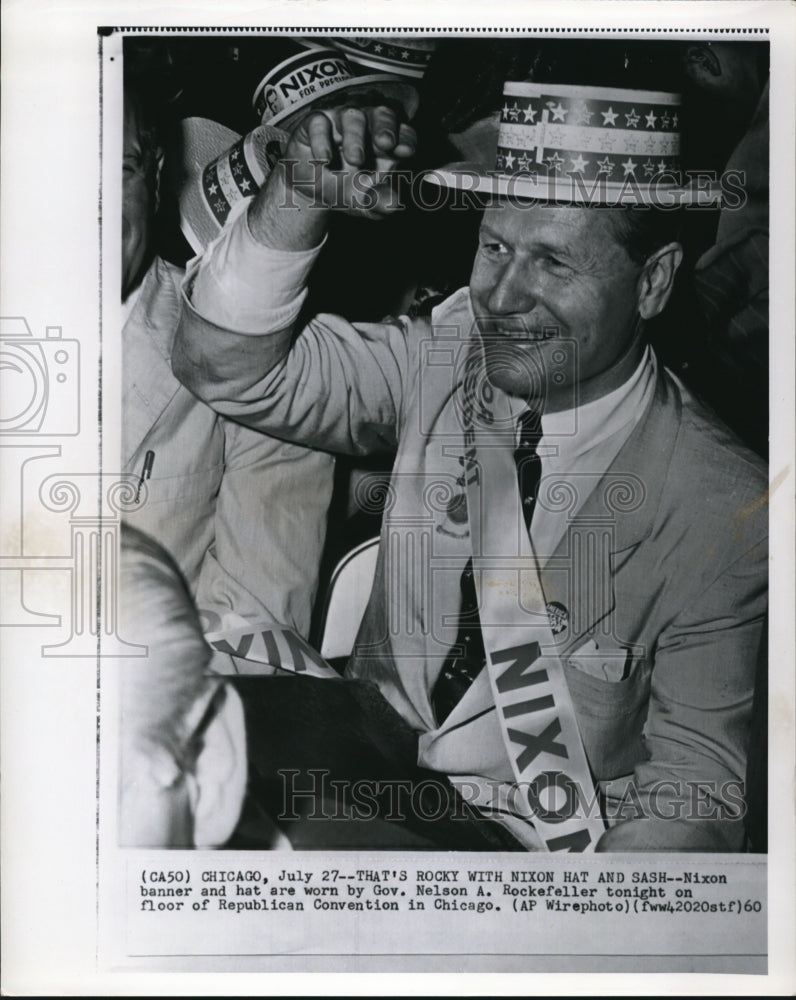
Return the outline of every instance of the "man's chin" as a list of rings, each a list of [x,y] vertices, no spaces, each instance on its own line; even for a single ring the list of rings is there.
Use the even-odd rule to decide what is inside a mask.
[[[486,372],[488,381],[494,387],[510,395],[518,397],[524,400],[529,400],[543,397],[543,385],[538,376],[534,378],[520,367],[514,371],[502,365],[490,366],[487,361]]]
[[[545,368],[539,353],[531,347],[528,342],[519,343],[511,341],[503,341],[494,350],[486,350],[486,375],[491,385],[507,393],[527,399],[538,398],[544,395],[546,383]]]

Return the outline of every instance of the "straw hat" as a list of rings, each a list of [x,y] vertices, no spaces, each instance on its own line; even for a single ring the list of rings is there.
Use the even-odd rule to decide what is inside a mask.
[[[710,205],[719,200],[721,192],[716,184],[689,185],[682,182],[679,160],[681,101],[679,94],[628,89],[509,81],[504,88],[500,113],[482,120],[461,145],[469,159],[448,165],[427,174],[425,179],[454,189],[496,197],[604,205]]]

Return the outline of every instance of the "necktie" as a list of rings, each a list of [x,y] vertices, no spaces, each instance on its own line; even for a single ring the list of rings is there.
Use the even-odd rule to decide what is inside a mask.
[[[433,689],[431,698],[437,722],[441,725],[462,697],[485,665],[486,657],[478,612],[478,602],[475,589],[472,558],[465,567],[460,580],[461,602],[458,631],[455,644],[448,655]],[[519,444],[514,453],[522,509],[526,527],[529,533],[541,474],[541,460],[536,451],[542,435],[541,412],[537,410],[526,410],[518,420]],[[460,655],[454,655],[453,649],[464,650]]]

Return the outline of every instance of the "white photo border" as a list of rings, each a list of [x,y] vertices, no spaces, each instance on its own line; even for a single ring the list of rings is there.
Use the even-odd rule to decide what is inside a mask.
[[[114,365],[110,336],[115,317],[100,308],[101,288],[118,289],[118,222],[118,204],[109,201],[107,179],[121,160],[121,132],[105,131],[99,159],[101,105],[97,106],[98,27],[109,25],[235,31],[256,25],[264,30],[327,32],[339,23],[351,34],[368,27],[392,34],[417,32],[566,34],[567,38],[632,32],[635,37],[695,37],[716,32],[729,40],[766,32],[771,45],[772,130],[771,135],[771,290],[771,520],[777,534],[771,563],[770,722],[769,745],[771,798],[769,854],[769,971],[767,976],[674,975],[666,978],[628,975],[519,974],[500,978],[500,993],[659,992],[790,993],[794,985],[794,807],[791,775],[794,770],[793,518],[794,228],[793,165],[794,24],[792,7],[776,3],[592,3],[491,5],[488,25],[483,26],[483,4],[369,4],[270,5],[256,11],[227,4],[203,8],[176,2],[165,11],[153,4],[80,4],[60,0],[54,5],[7,5],[3,13],[4,40],[2,242],[3,316],[24,316],[36,339],[60,326],[62,341],[79,341],[80,397],[62,401],[79,433],[48,425],[41,455],[29,455],[24,441],[3,470],[3,499],[18,497],[31,547],[50,559],[41,584],[26,585],[21,608],[45,608],[39,615],[55,619],[77,571],[70,573],[71,541],[53,533],[53,515],[62,503],[95,503],[96,483],[80,479],[77,500],[51,484],[50,500],[27,498],[25,477],[36,460],[59,459],[52,472],[91,478],[102,450],[104,470],[112,469],[115,427],[107,409],[101,436],[94,388],[101,370],[104,400],[120,399],[119,365]],[[66,656],[41,653],[63,637],[50,620],[25,628],[3,627],[2,744],[5,777],[3,819],[5,990],[124,994],[128,992],[349,993],[417,991],[417,978],[391,973],[388,980],[329,976],[321,979],[206,972],[153,977],[108,969],[99,964],[97,901],[105,863],[98,855],[98,812],[116,798],[112,770],[100,770],[97,749],[101,704],[113,704],[98,688],[98,661],[83,647]],[[436,977],[423,988],[436,993],[498,992],[492,974]],[[102,101],[112,99],[103,84]],[[96,221],[101,212],[101,245]]]

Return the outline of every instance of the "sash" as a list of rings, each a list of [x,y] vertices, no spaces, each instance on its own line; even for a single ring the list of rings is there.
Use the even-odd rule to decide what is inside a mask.
[[[248,622],[239,615],[227,612],[223,617],[221,629],[205,633],[205,640],[215,650],[240,658],[271,666],[284,671],[329,679],[341,680],[341,676],[300,636],[290,627],[268,621]]]
[[[487,669],[504,743],[516,783],[508,787],[508,802],[497,809],[529,820],[547,851],[590,852],[606,828],[596,806],[596,796],[573,705],[549,623],[534,552],[522,516],[514,456],[514,421],[508,397],[485,381],[482,350],[474,348],[467,356],[463,390],[467,396],[462,410],[465,450],[463,457],[476,584],[481,581],[480,619],[487,659]]]

